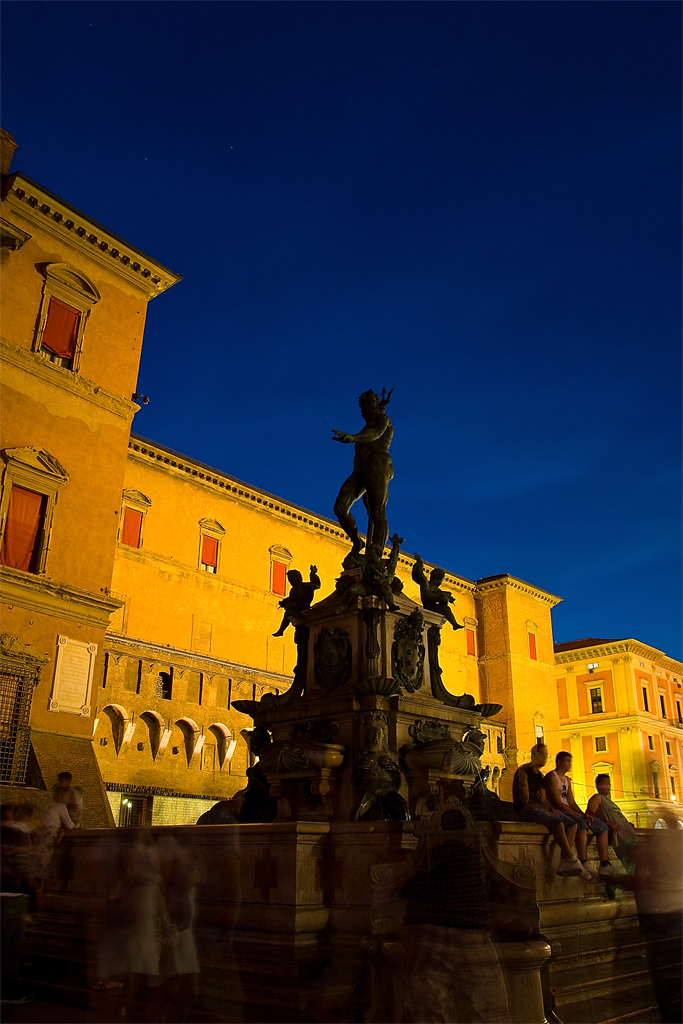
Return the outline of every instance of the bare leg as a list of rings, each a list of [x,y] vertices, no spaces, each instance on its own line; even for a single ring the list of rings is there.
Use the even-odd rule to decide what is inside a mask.
[[[606,832],[596,836],[596,845],[600,860],[603,861],[609,860],[608,844],[609,838],[609,833]]]
[[[559,847],[563,858],[571,858],[572,856],[571,849],[565,831],[564,824],[560,823],[552,834],[555,842]]]
[[[583,829],[577,832],[576,843],[577,854],[580,860],[583,861],[587,859],[587,829]]]
[[[279,628],[276,632],[271,635],[274,637],[278,637],[283,636],[290,622],[289,618],[288,613],[285,613],[283,617],[282,622]]]
[[[464,627],[462,625],[458,624],[451,609],[447,607],[442,612],[448,622],[452,625],[455,630],[459,629]],[[564,829],[564,826],[561,827]]]
[[[364,487],[357,479],[354,473],[343,484],[335,502],[334,511],[338,521],[344,531],[352,542],[354,552],[358,553],[362,550],[363,544],[354,517],[350,514],[350,509],[354,502],[364,494]]]

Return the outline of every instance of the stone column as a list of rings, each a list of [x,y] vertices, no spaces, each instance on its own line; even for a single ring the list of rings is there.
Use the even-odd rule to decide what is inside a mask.
[[[551,954],[550,945],[541,939],[515,943],[500,943],[495,945],[506,982],[512,1024],[546,1024],[547,1020],[544,1007],[541,969]]]

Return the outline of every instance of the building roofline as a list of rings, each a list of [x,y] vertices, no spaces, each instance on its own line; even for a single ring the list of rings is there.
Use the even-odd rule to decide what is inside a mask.
[[[103,265],[114,270],[147,292],[150,299],[182,280],[181,276],[115,234],[81,211],[20,172],[16,172],[8,177],[7,190],[4,202],[10,207],[46,229],[59,238],[66,238]]]
[[[501,589],[506,586],[530,593],[541,598],[553,607],[561,602],[563,598],[526,581],[507,573],[502,573],[478,579],[474,581],[476,589],[482,592],[495,589]]]
[[[594,638],[594,644],[585,644],[592,638],[585,638],[581,640],[566,642],[575,646],[567,647],[565,643],[555,644],[555,661],[556,665],[585,660],[590,657],[603,657],[613,655],[628,654],[645,658],[670,672],[683,677],[683,662],[671,657],[664,652],[642,641],[632,638],[610,640]]]
[[[333,536],[343,544],[350,546],[350,542],[337,521],[266,491],[260,487],[249,484],[223,471],[210,466],[164,445],[136,434],[131,434],[129,442],[129,456],[145,462],[153,460],[158,468],[189,474],[194,482],[220,488],[223,493],[230,493],[230,497],[246,504],[254,502],[273,514],[286,515],[304,525]],[[475,584],[470,580],[449,570],[445,570],[449,581],[466,591],[474,592]],[[398,561],[406,568],[412,568],[415,561],[413,557],[402,553]],[[429,569],[436,567],[434,563],[424,561]]]

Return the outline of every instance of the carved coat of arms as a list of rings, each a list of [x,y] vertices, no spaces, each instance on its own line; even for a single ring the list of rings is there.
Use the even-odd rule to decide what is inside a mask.
[[[392,646],[392,668],[394,679],[402,685],[407,691],[412,692],[422,687],[424,680],[424,667],[425,649],[423,641],[424,619],[419,608],[416,608],[409,617],[402,618],[398,621],[394,631],[394,640]]]
[[[317,684],[325,690],[331,691],[345,684],[349,679],[351,671],[351,646],[348,635],[344,630],[330,626],[325,626],[318,635],[314,643],[314,674]]]

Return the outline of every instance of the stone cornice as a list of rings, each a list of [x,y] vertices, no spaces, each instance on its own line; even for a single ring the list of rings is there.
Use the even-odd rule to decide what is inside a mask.
[[[659,718],[655,716],[637,712],[629,712],[623,715],[617,715],[608,712],[602,715],[586,716],[579,718],[568,718],[560,721],[560,729],[567,734],[570,729],[586,735],[624,729],[652,733],[677,734],[683,737],[683,725],[673,724],[673,720]]]
[[[166,290],[183,278],[118,237],[78,210],[19,172],[12,176],[6,202],[9,208],[24,215],[30,222],[40,225],[53,235],[91,256],[95,261],[119,274],[144,292],[149,300]]]
[[[287,518],[304,528],[334,537],[346,547],[351,545],[338,523],[241,481],[215,469],[142,437],[132,434],[129,441],[129,458],[145,465],[154,464],[157,468],[180,478],[189,479],[194,483],[225,494],[244,505],[256,505],[269,514]],[[446,573],[445,582],[463,592],[475,593],[475,583],[451,573]],[[401,554],[398,563],[411,570],[415,562],[413,558]],[[432,564],[425,561],[427,570],[434,568]]]
[[[141,658],[147,658],[156,663],[164,663],[171,662],[175,659],[198,661],[212,668],[215,673],[219,670],[252,677],[273,680],[279,684],[291,685],[294,678],[290,675],[275,673],[258,668],[211,657],[205,654],[170,647],[148,641],[120,635],[110,632],[105,639],[105,650],[115,653],[123,653],[132,649]]]
[[[2,338],[0,342],[0,353],[3,360],[9,364],[20,369],[52,386],[57,387],[114,415],[123,419],[127,422],[132,422],[133,416],[141,408],[137,404],[100,386],[81,375],[46,360],[39,354]]]
[[[511,589],[527,594],[552,608],[561,602],[562,598],[545,591],[507,573],[475,581],[474,586],[476,595],[489,593],[493,591]]]
[[[4,566],[0,566],[0,588],[3,603],[12,606],[17,606],[44,614],[69,619],[84,625],[104,629],[108,628],[110,615],[125,603],[110,595],[96,594],[65,583]]]
[[[627,655],[644,658],[669,672],[679,675],[683,675],[683,663],[644,643],[633,639],[627,639],[605,644],[590,647],[582,647],[555,653],[555,664],[560,665],[616,655]]]

